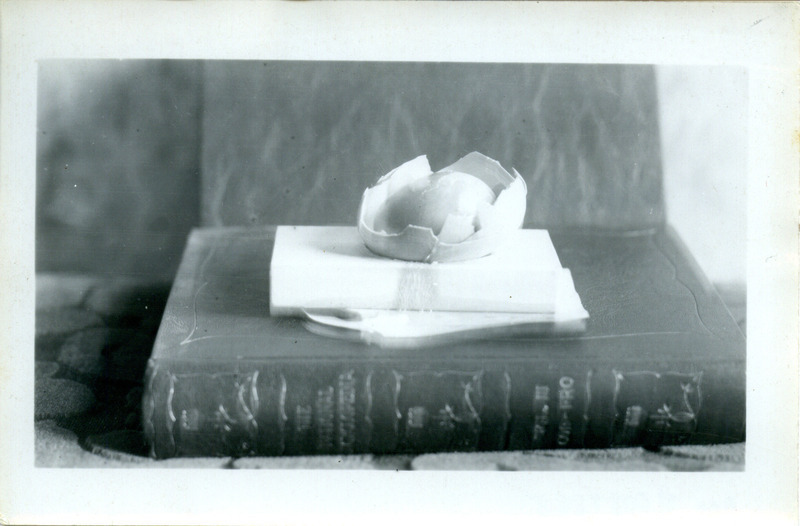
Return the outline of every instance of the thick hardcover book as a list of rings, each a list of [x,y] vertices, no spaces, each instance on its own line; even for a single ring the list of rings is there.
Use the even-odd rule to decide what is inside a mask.
[[[385,453],[553,448],[600,448],[637,445],[648,447],[680,443],[710,444],[745,440],[745,340],[743,334],[674,233],[668,229],[620,233],[569,231],[549,233],[562,264],[571,270],[575,286],[589,315],[586,331],[578,335],[514,333],[442,345],[392,349],[318,335],[306,330],[301,319],[269,316],[269,265],[274,243],[275,229],[195,229],[190,238],[168,302],[148,368],[143,405],[144,429],[154,457]]]

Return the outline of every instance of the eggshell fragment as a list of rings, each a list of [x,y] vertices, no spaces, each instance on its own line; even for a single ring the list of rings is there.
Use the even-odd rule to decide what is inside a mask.
[[[387,203],[391,203],[391,198],[401,192],[408,193],[409,185],[417,187],[425,183],[419,179],[430,178],[433,174],[426,156],[420,156],[401,165],[380,178],[376,184],[364,191],[359,212],[358,229],[367,247],[376,254],[397,259],[426,262],[441,262],[466,260],[488,255],[504,242],[507,234],[521,226],[525,215],[527,188],[523,179],[515,169],[512,176],[498,162],[477,152],[473,152],[438,172],[460,172],[476,177],[490,188],[495,197],[491,203],[481,199],[475,205],[475,212],[455,211],[447,215],[437,233],[429,226],[410,224],[399,230],[396,224],[388,228],[385,216]]]

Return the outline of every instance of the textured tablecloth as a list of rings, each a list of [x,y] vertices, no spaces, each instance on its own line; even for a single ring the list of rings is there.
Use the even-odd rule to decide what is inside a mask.
[[[183,458],[155,461],[148,457],[139,419],[143,375],[169,292],[170,284],[133,278],[67,274],[38,274],[36,279],[35,460],[38,467],[141,467],[231,468],[424,470],[507,470],[716,471],[744,470],[745,444],[664,447],[655,452],[637,448],[598,450],[553,450],[377,456],[373,455],[255,458]],[[745,296],[743,287],[727,287],[719,290],[740,326],[745,327]]]

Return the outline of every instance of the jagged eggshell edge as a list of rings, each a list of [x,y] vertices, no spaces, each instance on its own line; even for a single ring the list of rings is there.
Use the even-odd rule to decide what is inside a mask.
[[[525,216],[527,188],[524,180],[515,169],[513,177],[496,161],[478,152],[472,152],[439,172],[460,171],[475,176],[487,184],[497,194],[494,203],[482,206],[478,211],[479,228],[471,235],[459,243],[445,243],[439,240],[431,228],[410,225],[398,233],[390,234],[372,229],[376,214],[389,196],[410,182],[433,173],[426,156],[420,156],[403,164],[380,178],[375,185],[364,191],[359,210],[359,232],[367,247],[378,255],[404,260],[426,262],[458,261],[482,257],[491,253],[504,242],[508,234],[521,226]]]

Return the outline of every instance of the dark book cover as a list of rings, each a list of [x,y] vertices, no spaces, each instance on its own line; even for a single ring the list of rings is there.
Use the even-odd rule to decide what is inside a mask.
[[[153,457],[377,453],[405,453],[552,448],[601,448],[638,445],[654,448],[664,444],[740,442],[745,438],[745,337],[672,229],[658,228],[632,232],[580,230],[550,231],[561,264],[571,270],[577,291],[590,316],[585,333],[577,335],[528,335],[512,332],[483,339],[396,350],[317,335],[306,330],[301,319],[269,316],[269,271],[275,228],[207,228],[192,231],[172,290],[148,367],[143,405],[143,423]]]

